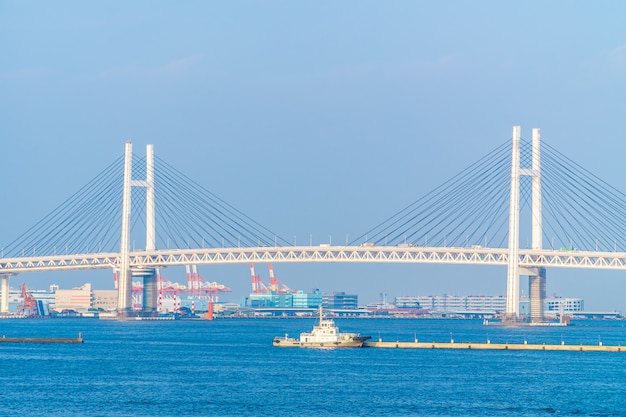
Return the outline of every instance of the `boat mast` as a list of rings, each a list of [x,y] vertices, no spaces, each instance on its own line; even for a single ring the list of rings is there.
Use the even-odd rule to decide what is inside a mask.
[[[322,316],[323,318],[322,313],[322,305],[320,305],[319,308],[320,322],[320,326],[322,326],[322,320],[323,322]]]

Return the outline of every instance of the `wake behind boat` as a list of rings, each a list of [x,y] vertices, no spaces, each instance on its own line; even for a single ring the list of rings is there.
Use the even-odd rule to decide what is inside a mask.
[[[320,306],[320,319],[319,324],[314,326],[313,330],[309,333],[304,332],[300,334],[300,339],[291,338],[286,335],[283,337],[275,337],[273,341],[273,346],[288,347],[306,347],[329,348],[352,347],[362,347],[365,340],[371,339],[371,336],[362,336],[358,333],[341,333],[332,319],[323,320],[322,306]]]

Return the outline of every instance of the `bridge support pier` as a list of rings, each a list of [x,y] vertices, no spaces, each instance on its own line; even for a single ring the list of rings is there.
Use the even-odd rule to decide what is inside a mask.
[[[538,273],[533,275],[529,275],[529,290],[530,312],[530,323],[540,323],[544,321],[544,302],[546,294],[546,269],[542,267],[543,268],[538,268]]]
[[[152,269],[143,276],[143,313],[156,313],[157,311],[158,294],[157,283],[157,273],[156,269]]]
[[[0,314],[8,314],[9,312],[8,304],[9,286],[9,282],[10,274],[0,274],[1,285],[0,308]]]

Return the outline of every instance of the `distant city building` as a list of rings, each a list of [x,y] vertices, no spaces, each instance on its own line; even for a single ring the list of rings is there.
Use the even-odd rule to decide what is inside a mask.
[[[358,295],[354,294],[347,294],[344,292],[333,292],[335,293],[324,294],[322,298],[322,304],[323,308],[330,309],[358,309]]]
[[[55,298],[55,293],[58,288],[56,284],[51,285],[49,290],[34,290],[28,289],[28,293],[31,294],[36,301],[37,305],[37,315],[47,315],[50,313],[50,309],[54,306]],[[10,287],[8,295],[8,303],[9,313],[16,313],[19,307],[23,305],[24,301],[22,295],[21,289],[11,288]]]
[[[277,293],[272,291],[268,291],[264,293],[251,293],[248,298],[249,306],[255,308],[265,308],[269,307],[282,308],[318,308],[322,303],[322,294],[317,290],[312,291],[314,292],[308,293],[299,290],[295,293]]]
[[[272,293],[251,293],[248,298],[249,306],[258,308],[259,307],[273,307],[273,298],[274,298]]]
[[[463,296],[443,294],[444,295],[426,296],[401,296],[395,298],[396,307],[401,308],[419,308],[442,313],[457,312],[465,312],[478,311],[483,312],[487,311],[502,312],[506,310],[506,296],[477,296],[473,295],[467,296]]]
[[[117,308],[118,299],[117,301],[118,294],[118,290],[93,290],[93,296],[92,307],[100,311],[115,311]]]
[[[584,300],[579,298],[570,298],[550,297],[545,300],[544,312],[549,315],[552,314],[565,314],[575,312],[580,312],[584,311]]]
[[[277,307],[282,307],[286,308],[291,307],[294,305],[295,301],[295,294],[288,293],[285,293],[281,294],[274,294],[272,297],[272,306]]]
[[[401,296],[395,298],[395,307],[402,309],[421,309],[423,305],[419,302],[422,297],[416,296]],[[432,305],[431,300],[427,300],[431,303]]]
[[[584,312],[584,300],[580,298],[565,298],[554,295],[547,298],[544,301],[544,315],[548,317],[554,317],[562,314],[566,315],[577,312]],[[520,315],[529,315],[530,303],[527,296],[520,297]]]
[[[317,288],[310,293],[299,291],[293,295],[293,307],[304,308],[318,308],[323,302],[323,297],[321,293]]]
[[[72,310],[78,313],[85,313],[91,308],[92,302],[92,297],[91,284],[87,283],[80,287],[67,290],[57,290],[55,296],[55,305],[54,310],[60,312]]]
[[[492,311],[498,313],[504,313],[506,310],[506,296],[501,295],[491,296],[477,296],[475,295],[465,296],[442,294],[444,295],[426,296],[401,296],[395,298],[395,305],[399,308],[415,308],[417,304],[423,309],[441,313],[464,312],[485,312]],[[545,298],[544,305],[544,314],[547,316],[555,316],[561,313],[568,313],[584,311],[584,300],[580,298],[564,298],[553,296]],[[520,315],[529,315],[529,302],[528,297],[520,297]]]

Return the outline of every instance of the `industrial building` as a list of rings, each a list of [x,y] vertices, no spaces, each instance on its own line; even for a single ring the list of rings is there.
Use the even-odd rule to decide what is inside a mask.
[[[115,311],[117,308],[117,301],[118,294],[117,290],[93,290],[92,307],[99,311]]]
[[[87,313],[92,307],[92,295],[91,284],[87,283],[80,287],[71,289],[57,289],[55,296],[55,300],[54,311],[58,312],[69,311],[74,311],[81,314]]]
[[[9,312],[14,314],[30,316],[42,316],[50,314],[51,306],[54,306],[55,299],[55,294],[58,289],[57,285],[51,285],[49,290],[29,290],[24,283],[20,289],[9,288],[8,301]]]
[[[315,289],[309,292],[298,290],[294,290],[288,287],[276,278],[271,264],[269,264],[269,271],[270,283],[268,284],[263,281],[260,276],[255,273],[254,264],[250,265],[252,287],[252,291],[246,300],[245,307],[259,308],[286,309],[315,309],[322,305],[324,309],[335,310],[354,310],[358,309],[358,295],[341,292],[322,294],[319,289]]]
[[[358,308],[358,295],[354,294],[347,294],[344,292],[333,292],[335,293],[325,294],[322,297],[322,304],[323,308],[335,310],[335,309],[344,310],[352,310]]]
[[[395,306],[398,308],[419,308],[439,313],[472,312],[489,312],[502,313],[506,311],[506,296],[500,295],[491,296],[487,295],[472,295],[466,296],[443,294],[444,295],[426,296],[400,296],[395,298]],[[544,314],[548,317],[555,317],[561,314],[570,314],[584,311],[584,300],[580,298],[563,298],[555,295],[544,300]],[[524,316],[528,316],[530,312],[530,302],[527,296],[520,297],[520,315]]]
[[[395,305],[399,308],[419,308],[428,310],[434,312],[444,313],[466,311],[477,311],[484,312],[488,311],[497,312],[504,312],[506,309],[506,296],[478,296],[474,295],[466,296],[443,294],[444,295],[426,296],[401,296],[395,298]]]
[[[548,297],[544,300],[544,316],[552,318],[563,315],[570,315],[568,316],[577,315],[574,313],[579,313],[584,312],[584,300],[580,298],[566,298],[553,295],[554,296]],[[530,308],[530,302],[528,298],[524,296],[520,298],[520,315],[528,315]]]
[[[319,307],[322,303],[323,297],[319,290],[316,289],[309,293],[306,293],[302,291],[297,291],[293,296],[293,303],[292,307],[299,308],[315,308]]]

